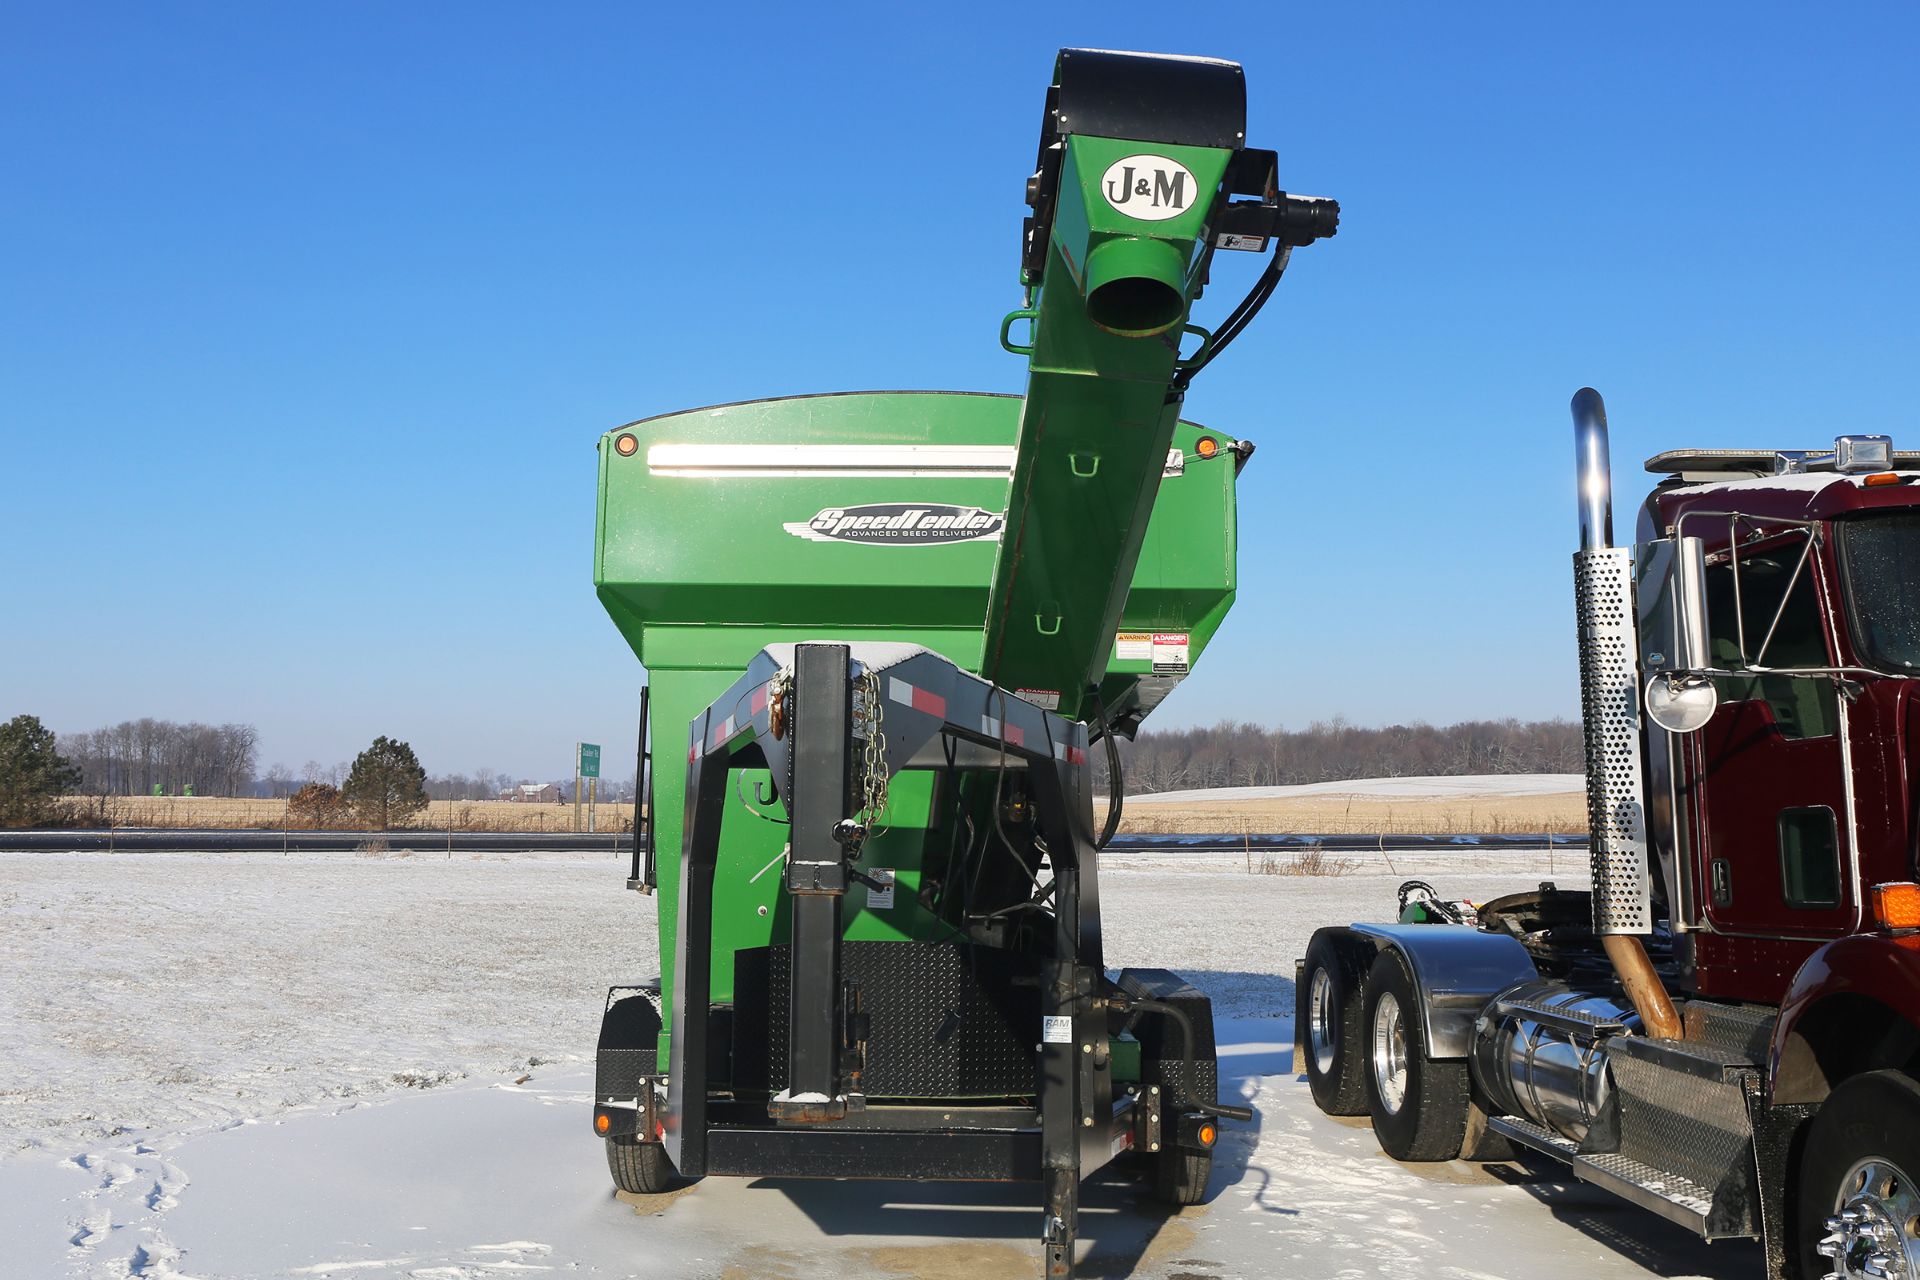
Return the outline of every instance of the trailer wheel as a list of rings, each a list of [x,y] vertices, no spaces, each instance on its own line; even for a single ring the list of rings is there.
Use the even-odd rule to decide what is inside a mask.
[[[1340,946],[1333,937],[1316,934],[1308,947],[1297,992],[1296,1023],[1310,1089],[1316,1104],[1324,1114],[1343,1116],[1365,1115],[1368,1110],[1363,1039],[1365,961],[1355,947]]]
[[[1398,1160],[1411,1162],[1451,1160],[1462,1151],[1471,1093],[1466,1062],[1437,1060],[1428,1056],[1425,1028],[1413,979],[1396,952],[1388,948],[1377,956],[1368,975],[1365,1019],[1367,1060],[1365,1079],[1369,1111],[1375,1133],[1383,1151]]]
[[[1914,1275],[1920,1259],[1920,1083],[1898,1071],[1882,1070],[1850,1078],[1837,1086],[1810,1123],[1801,1162],[1796,1217],[1802,1276]]]
[[[663,1144],[658,1142],[641,1142],[636,1135],[605,1138],[607,1160],[613,1182],[620,1191],[636,1194],[656,1194],[667,1189],[677,1179],[677,1172]]]
[[[1210,1177],[1212,1161],[1212,1150],[1193,1151],[1177,1147],[1168,1147],[1153,1156],[1151,1175],[1152,1194],[1156,1201],[1173,1206],[1186,1206],[1200,1203],[1204,1200]]]

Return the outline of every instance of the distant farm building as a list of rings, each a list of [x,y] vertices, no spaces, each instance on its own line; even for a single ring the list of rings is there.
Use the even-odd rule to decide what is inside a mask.
[[[502,793],[500,799],[508,801],[526,803],[560,803],[562,799],[561,788],[555,783],[539,784],[528,783],[518,785]]]

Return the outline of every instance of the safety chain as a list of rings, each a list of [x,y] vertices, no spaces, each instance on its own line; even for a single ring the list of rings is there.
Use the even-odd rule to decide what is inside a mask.
[[[888,803],[889,781],[886,766],[886,742],[883,724],[883,704],[879,674],[866,670],[857,679],[855,717],[859,718],[863,701],[866,721],[866,740],[860,762],[860,774],[856,781],[860,806],[853,823],[853,837],[847,844],[854,857],[886,808]]]

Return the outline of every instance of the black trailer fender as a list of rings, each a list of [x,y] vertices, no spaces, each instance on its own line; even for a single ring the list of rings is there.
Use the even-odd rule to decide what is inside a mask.
[[[1166,1018],[1150,1016],[1133,1018],[1134,1034],[1142,1045],[1142,1084],[1162,1089],[1161,1106],[1168,1115],[1204,1104],[1210,1108],[1217,1096],[1218,1066],[1210,998],[1179,975],[1163,969],[1130,968],[1120,971],[1114,984],[1128,997],[1149,999],[1177,1007],[1187,1015],[1193,1042],[1188,1044],[1178,1026]]]
[[[641,1122],[654,1120],[657,1082],[662,1078],[658,1068],[658,1041],[662,1029],[660,989],[656,986],[617,986],[609,989],[597,1047],[594,1128],[603,1137],[626,1137],[640,1133],[644,1142],[657,1138],[657,1125]]]
[[[1509,936],[1459,926],[1354,924],[1350,931],[1360,942],[1372,944],[1376,952],[1392,950],[1403,959],[1416,987],[1431,1058],[1446,1060],[1464,1059],[1470,1056],[1476,1020],[1495,996],[1521,983],[1537,981],[1540,976],[1522,943]]]

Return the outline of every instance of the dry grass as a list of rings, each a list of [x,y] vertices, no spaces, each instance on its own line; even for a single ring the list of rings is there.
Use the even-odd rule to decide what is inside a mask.
[[[1587,828],[1584,792],[1528,796],[1459,798],[1309,796],[1296,798],[1177,802],[1130,805],[1124,812],[1121,832],[1130,834],[1245,833],[1304,832],[1319,834],[1584,834]]]
[[[1322,848],[1314,847],[1299,853],[1285,856],[1263,855],[1258,871],[1266,875],[1334,877],[1347,875],[1360,865],[1358,860],[1329,856]]]
[[[281,829],[286,820],[286,802],[278,799],[203,797],[123,797],[107,801],[113,825],[183,829]],[[455,801],[435,801],[409,825],[409,829],[451,830],[467,832],[559,832],[572,830],[573,805],[527,804],[505,801]],[[596,828],[602,832],[632,830],[633,804],[596,804]],[[586,814],[583,804],[580,829],[585,830]]]
[[[1571,793],[1508,797],[1442,798],[1313,796],[1289,799],[1222,800],[1129,805],[1124,815],[1122,833],[1144,834],[1308,832],[1318,834],[1582,834],[1586,831],[1585,794]],[[114,825],[173,828],[280,829],[285,821],[285,801],[207,797],[130,797],[107,802]],[[573,806],[495,801],[434,801],[411,828],[479,832],[556,832],[572,830]],[[632,804],[598,804],[596,828],[603,832],[632,830]]]

